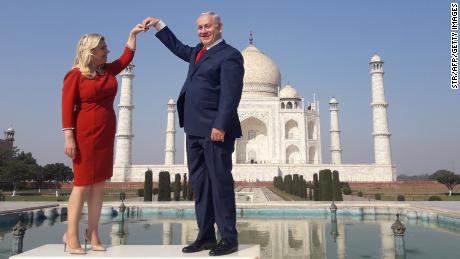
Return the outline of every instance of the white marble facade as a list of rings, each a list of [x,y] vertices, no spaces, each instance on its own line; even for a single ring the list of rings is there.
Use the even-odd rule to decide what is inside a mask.
[[[333,146],[331,146],[332,164],[323,164],[321,154],[321,143],[319,101],[314,97],[310,102],[301,97],[292,85],[281,86],[281,74],[276,64],[253,44],[251,39],[249,46],[242,51],[245,68],[243,94],[238,110],[244,136],[236,141],[233,156],[233,176],[236,181],[272,181],[275,176],[298,173],[308,180],[312,180],[312,175],[322,169],[339,170],[341,181],[396,181],[396,168],[391,164],[390,136],[386,109],[388,105],[385,100],[383,82],[383,62],[378,55],[374,55],[371,60],[372,95],[373,99],[371,105],[373,112],[375,164],[344,164],[341,159],[338,101],[334,98],[330,100],[331,126],[329,124]],[[129,181],[143,181],[145,171],[149,168],[154,171],[153,179],[157,181],[159,172],[165,170],[170,172],[173,179],[175,173],[187,173],[186,160],[177,165],[175,157],[175,102],[169,99],[166,132],[165,165],[134,165],[125,163],[131,160],[131,143],[117,143],[131,141],[132,136],[131,125],[120,125],[131,120],[119,118],[119,129],[129,129],[126,133],[117,135],[116,157],[112,181],[118,182]],[[127,105],[120,104],[120,114]],[[119,159],[118,154],[123,154],[124,159]],[[126,146],[130,146],[129,150],[122,150]],[[132,77],[126,78],[132,84]],[[133,107],[130,101],[128,107]],[[132,115],[131,108],[128,115]]]

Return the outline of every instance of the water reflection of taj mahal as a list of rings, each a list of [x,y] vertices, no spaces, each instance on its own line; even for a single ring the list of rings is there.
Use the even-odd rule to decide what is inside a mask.
[[[351,225],[350,232],[356,232],[352,222],[336,222],[336,234],[332,233],[331,224],[328,220],[320,219],[248,219],[238,219],[237,224],[240,244],[260,244],[261,250],[261,258],[283,259],[300,258],[327,258],[327,252],[334,258],[346,258],[347,249],[359,249],[354,247],[359,244],[354,240],[347,243],[347,230]],[[172,219],[163,218],[143,221],[143,229],[150,238],[154,237],[152,228],[161,231],[162,235],[156,235],[156,244],[173,245],[184,245],[189,244],[195,240],[198,230],[194,219]],[[375,244],[372,250],[377,250],[383,258],[394,258],[395,252],[395,245],[394,236],[391,229],[391,222],[386,220],[373,221],[373,223],[367,230],[371,229],[373,234],[372,238]],[[124,234],[120,236],[120,222],[112,224],[110,235],[111,245],[120,245],[129,244],[129,240],[138,240],[141,229],[129,230],[133,225],[124,224]]]

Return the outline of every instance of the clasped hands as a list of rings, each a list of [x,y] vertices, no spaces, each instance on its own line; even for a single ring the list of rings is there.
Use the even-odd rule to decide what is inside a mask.
[[[156,18],[150,17],[146,18],[145,18],[142,23],[137,24],[131,31],[131,34],[136,35],[140,32],[144,31],[145,32],[149,30],[150,28],[151,27],[156,25],[160,20]]]

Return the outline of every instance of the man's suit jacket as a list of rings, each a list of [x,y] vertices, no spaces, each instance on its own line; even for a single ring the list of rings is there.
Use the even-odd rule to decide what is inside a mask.
[[[187,76],[177,101],[179,120],[180,127],[184,127],[185,132],[190,135],[204,137],[209,137],[211,133],[211,128],[217,128],[225,131],[225,137],[232,137],[237,138],[242,136],[241,127],[237,112],[237,108],[240,101],[242,92],[244,71],[243,58],[240,52],[236,49],[222,41],[205,52],[195,64],[195,58],[197,54],[203,47],[201,43],[193,47],[187,46],[177,39],[168,27],[164,27],[163,29],[156,33],[156,37],[172,52],[178,57],[189,63],[189,67]]]

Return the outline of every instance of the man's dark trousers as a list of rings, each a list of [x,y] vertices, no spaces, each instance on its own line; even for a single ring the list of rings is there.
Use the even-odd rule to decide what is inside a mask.
[[[195,210],[199,231],[197,239],[206,240],[214,240],[215,234],[214,223],[217,223],[221,237],[231,244],[237,244],[236,217],[234,182],[231,172],[232,168],[232,155],[234,148],[235,138],[225,138],[225,142],[214,142],[208,137],[204,137],[192,136],[187,134],[186,139],[187,161],[189,172],[189,179],[192,185],[195,198]]]

